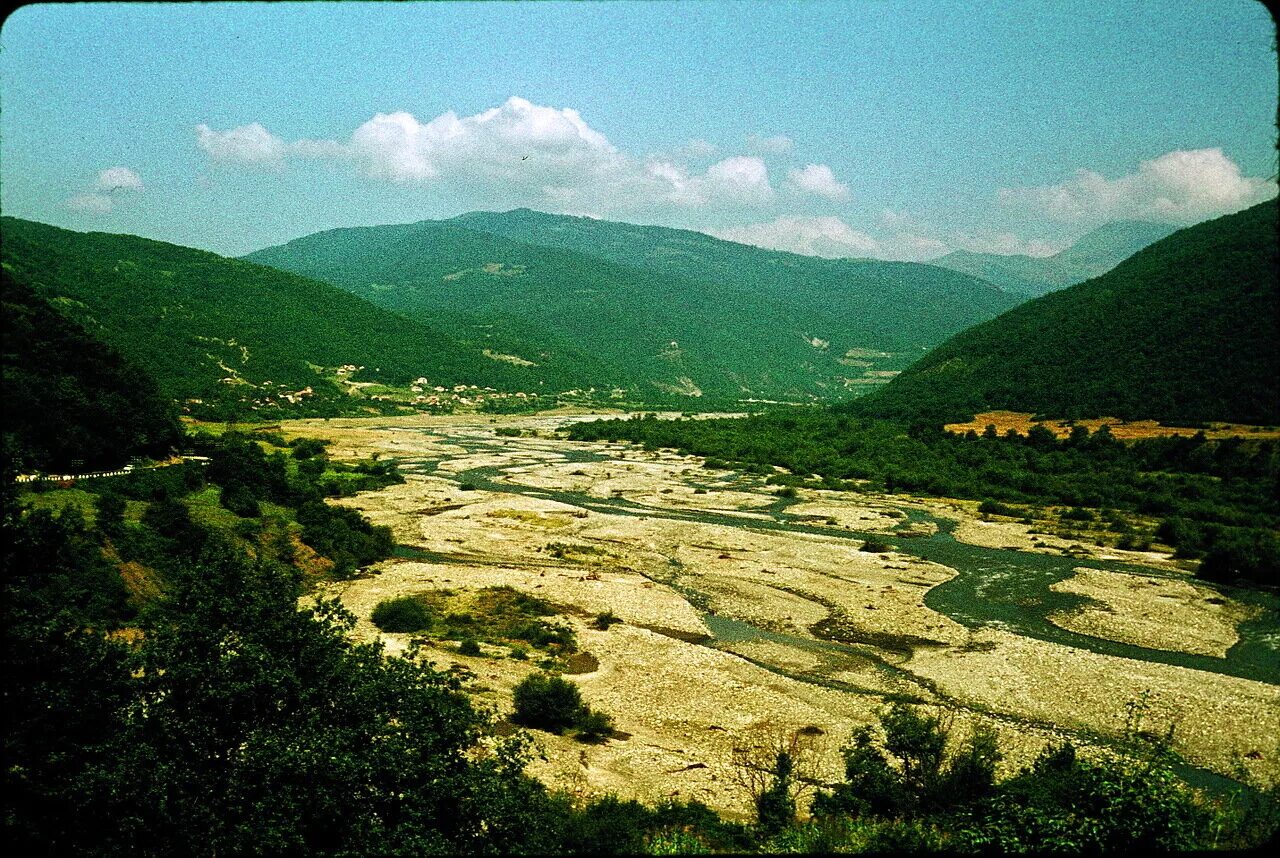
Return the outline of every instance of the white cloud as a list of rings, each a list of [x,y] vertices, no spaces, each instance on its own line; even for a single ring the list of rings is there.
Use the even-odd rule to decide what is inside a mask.
[[[71,210],[93,214],[107,214],[114,208],[114,203],[111,197],[101,194],[87,193],[75,196],[67,200],[66,204]]]
[[[769,200],[774,194],[769,181],[767,168],[761,158],[749,156],[734,156],[718,162],[707,168],[705,182],[713,192],[718,192],[729,198],[742,200],[748,202]]]
[[[935,238],[908,233],[899,233],[890,240],[883,243],[885,252],[882,258],[905,261],[925,261],[936,258],[948,252],[951,248],[944,242]]]
[[[679,150],[678,155],[689,158],[697,159],[714,157],[718,152],[718,147],[702,138],[692,138]]]
[[[1141,163],[1136,172],[1111,180],[1089,169],[1080,169],[1069,179],[1059,184],[1033,187],[1000,189],[998,198],[1004,204],[1027,209],[1070,223],[1100,222],[1123,218],[1152,219],[1180,223],[1190,223],[1237,211],[1274,196],[1277,190],[1275,182],[1241,175],[1240,168],[1217,147],[1197,150],[1177,150]]]
[[[829,166],[817,164],[808,164],[802,169],[790,169],[787,175],[787,183],[790,188],[800,193],[807,193],[835,200],[849,200],[850,192],[847,185],[837,181]]]
[[[708,234],[727,240],[771,249],[827,258],[862,257],[879,256],[883,249],[880,242],[863,232],[855,230],[838,217],[792,217],[782,216],[773,221],[720,230],[707,230]]]
[[[893,227],[901,227],[906,225],[912,221],[911,217],[904,212],[898,212],[888,208],[884,208],[881,214],[881,220],[886,226]]]
[[[137,191],[143,189],[143,182],[136,172],[127,167],[117,166],[102,170],[98,175],[95,185],[98,190],[106,192],[121,191]]]
[[[281,166],[288,148],[281,138],[269,132],[260,124],[255,122],[223,132],[214,131],[206,124],[196,125],[197,145],[216,162],[250,164],[262,166]]]
[[[766,137],[753,133],[747,136],[747,146],[749,150],[765,154],[779,155],[789,153],[794,147],[794,143],[789,137],[780,134]]]
[[[424,123],[407,112],[379,113],[355,129],[348,140],[301,140],[289,143],[257,123],[222,132],[197,125],[197,144],[215,161],[277,167],[294,158],[328,160],[378,181],[450,187],[476,205],[528,205],[552,207],[564,212],[620,215],[646,213],[666,208],[759,206],[775,196],[764,162],[758,157],[736,156],[720,160],[699,173],[673,160],[660,157],[642,159],[620,151],[572,109],[541,106],[514,96],[501,105],[464,118],[449,110]],[[696,141],[704,156],[714,150],[704,141]]]

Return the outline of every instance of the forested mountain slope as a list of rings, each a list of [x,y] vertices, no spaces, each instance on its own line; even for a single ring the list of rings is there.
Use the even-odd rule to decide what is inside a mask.
[[[120,466],[136,455],[162,456],[178,443],[181,433],[173,405],[161,395],[153,380],[109,346],[97,341],[5,271],[0,276],[0,329],[4,330],[0,354],[3,382],[0,392],[0,423],[5,445],[20,467],[61,472]]]
[[[1219,420],[1272,424],[1280,422],[1280,328],[1277,286],[1277,204],[1275,199],[1244,211],[1184,229],[1142,251],[1103,276],[1032,301],[953,337],[868,399],[850,405],[857,411],[885,416],[947,418],[994,409],[1027,411],[1062,417],[1109,416],[1191,421]]]
[[[327,413],[348,404],[349,397],[332,381],[334,369],[345,365],[366,367],[353,378],[402,382],[425,376],[435,383],[463,382],[519,389],[537,385],[536,377],[525,368],[485,358],[479,348],[468,346],[435,327],[391,313],[333,286],[253,263],[129,235],[76,232],[7,217],[0,224],[3,270],[153,375],[164,394],[179,399],[238,405],[245,412],[285,404],[294,412]]]
[[[249,254],[248,259],[330,282],[387,307],[413,315],[445,317],[493,341],[495,350],[537,363],[564,361],[573,349],[592,356],[597,364],[580,363],[585,381],[618,380],[656,395],[725,397],[838,397],[872,386],[954,331],[1010,307],[1016,301],[985,282],[959,274],[917,264],[815,259],[724,242],[699,233],[515,210],[504,214],[474,213],[448,221],[334,230]]]

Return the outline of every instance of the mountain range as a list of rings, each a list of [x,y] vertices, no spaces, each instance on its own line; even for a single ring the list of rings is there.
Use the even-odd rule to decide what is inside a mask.
[[[0,264],[8,275],[151,375],[165,395],[194,407],[196,413],[210,410],[271,413],[285,404],[294,415],[342,412],[352,407],[351,384],[404,383],[426,376],[435,384],[469,383],[518,390],[538,384],[523,368],[487,358],[480,348],[470,346],[425,321],[407,319],[326,284],[263,266],[202,251],[128,235],[76,232],[7,216],[0,220]]]
[[[1008,292],[1026,297],[1034,297],[1102,275],[1135,253],[1174,232],[1176,228],[1170,225],[1141,221],[1116,221],[1104,225],[1084,235],[1069,247],[1051,256],[1005,255],[958,250],[934,260],[932,264],[969,274],[986,280]]]
[[[444,221],[331,230],[249,254],[246,259],[330,283],[381,306],[414,318],[438,321],[516,362],[579,368],[578,385],[628,385],[641,391],[643,400],[835,399],[876,386],[952,334],[1013,306],[1020,299],[969,275],[917,263],[819,259],[728,242],[695,232],[517,210],[503,213],[473,213]]]

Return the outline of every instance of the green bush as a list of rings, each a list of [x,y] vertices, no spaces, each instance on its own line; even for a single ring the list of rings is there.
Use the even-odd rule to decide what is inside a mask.
[[[421,599],[411,596],[406,596],[381,601],[372,612],[371,620],[381,631],[393,633],[418,632],[430,629],[434,620],[433,613]]]
[[[514,711],[513,720],[518,724],[558,734],[577,724],[583,709],[580,692],[577,685],[558,676],[540,673],[531,675],[515,687],[513,694]]]
[[[614,730],[613,718],[605,713],[584,706],[582,713],[577,721],[575,738],[581,742],[593,744],[603,742],[611,736]]]
[[[859,550],[869,553],[885,553],[893,550],[893,546],[887,543],[875,540],[866,540]]]
[[[479,644],[474,638],[464,638],[459,645],[458,652],[463,655],[472,656],[478,656],[482,654]]]
[[[597,614],[593,622],[593,627],[599,630],[606,631],[613,625],[623,622],[610,610]]]
[[[1021,515],[1019,511],[1005,504],[990,500],[985,500],[979,505],[978,512],[985,514],[990,514],[1014,517]]]
[[[234,483],[223,488],[220,494],[221,505],[229,511],[242,518],[257,518],[261,513],[259,503],[247,487],[240,483]]]

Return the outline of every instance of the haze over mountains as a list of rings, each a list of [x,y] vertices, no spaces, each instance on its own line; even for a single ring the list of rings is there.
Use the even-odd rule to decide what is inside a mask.
[[[1029,296],[1036,296],[1102,275],[1138,251],[1174,232],[1177,228],[1171,225],[1142,221],[1115,221],[1099,227],[1083,236],[1069,247],[1051,256],[1006,255],[958,250],[934,260],[932,264],[969,274],[986,280],[1009,292]]]
[[[914,263],[819,259],[736,244],[689,231],[545,214],[522,209],[504,213],[472,213],[446,221],[332,230],[252,253],[247,259],[332,283],[383,307],[450,326],[514,361],[581,366],[580,384],[623,383],[642,389],[646,397],[825,399],[848,396],[879,383],[949,335],[1011,307],[1019,299],[969,275]],[[591,355],[596,366],[574,355]]]
[[[954,336],[868,399],[853,404],[855,410],[896,417],[947,419],[993,409],[1028,411],[1059,417],[1107,416],[1192,421],[1220,420],[1280,424],[1280,295],[1277,250],[1277,203],[1274,199],[1241,212],[1181,230],[1139,252],[1103,276],[1039,298]]]

